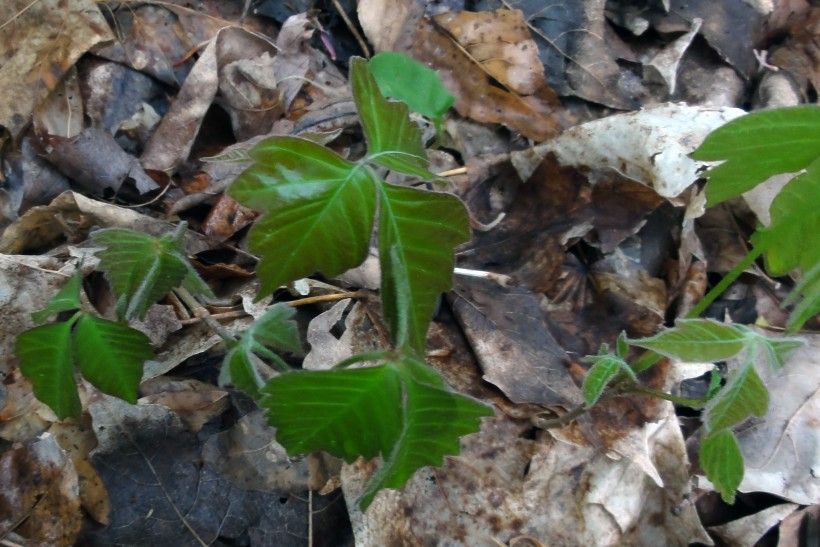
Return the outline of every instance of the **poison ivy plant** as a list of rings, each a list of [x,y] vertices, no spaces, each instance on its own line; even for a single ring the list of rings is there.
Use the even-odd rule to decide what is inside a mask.
[[[627,362],[628,344],[626,337],[622,333],[617,340],[616,353],[610,353],[607,344],[602,345],[598,355],[585,357],[585,361],[592,365],[585,376],[582,389],[587,406],[593,406],[598,400],[603,392],[618,375],[623,373],[636,384],[639,380]]]
[[[125,324],[107,320],[78,310],[72,317],[65,321],[39,326],[21,333],[16,340],[16,353],[21,371],[32,383],[35,396],[50,407],[60,419],[79,416],[82,409],[75,381],[75,367],[79,368],[85,378],[93,385],[102,391],[133,403],[137,401],[137,391],[144,361],[152,358],[153,354],[148,337]],[[80,308],[81,277],[78,272],[40,312],[33,314],[33,318],[39,322],[58,312],[70,311]]]
[[[437,372],[423,364],[426,334],[439,295],[451,286],[455,246],[469,238],[469,220],[463,204],[452,195],[388,184],[377,175],[373,167],[381,167],[430,181],[437,177],[430,172],[419,129],[410,119],[408,105],[384,98],[366,60],[351,59],[350,84],[368,146],[366,155],[355,163],[314,142],[296,137],[274,137],[263,141],[248,153],[255,163],[238,177],[228,192],[235,200],[264,214],[249,231],[249,248],[259,255],[260,298],[286,282],[318,272],[332,277],[360,264],[367,255],[374,227],[377,234],[381,272],[382,305],[394,348],[383,364],[366,368],[309,372],[287,372],[258,387],[261,379],[252,362],[253,354],[277,363],[269,349],[288,349],[247,332],[225,358],[232,382],[258,397],[277,431],[277,439],[292,455],[321,449],[350,461],[359,456],[383,458],[382,466],[370,480],[360,501],[365,509],[380,488],[400,488],[421,465],[440,465],[443,455],[458,453],[458,437],[477,430],[479,417],[491,414],[489,407],[449,390]],[[288,340],[286,318],[281,315],[262,332]],[[339,364],[345,366],[372,356],[368,353]]]
[[[764,254],[768,271],[775,276],[786,275],[796,268],[802,272],[802,277],[784,305],[796,304],[787,326],[790,332],[798,330],[809,318],[820,312],[820,210],[816,205],[820,200],[820,107],[813,104],[795,107],[755,112],[734,120],[712,132],[692,155],[695,159],[707,161],[724,161],[704,172],[709,181],[706,187],[707,204],[711,206],[739,195],[774,175],[782,173],[799,173],[776,196],[770,207],[771,221],[769,226],[758,230],[752,238],[756,253]]]
[[[262,390],[265,396],[263,403],[268,410],[270,421],[277,429],[277,440],[291,452],[298,453],[323,450],[341,458],[350,463],[360,456],[371,458],[382,455],[382,466],[370,480],[360,500],[361,507],[366,508],[380,488],[400,488],[418,468],[428,465],[440,466],[444,455],[459,453],[459,437],[477,431],[480,417],[490,415],[489,409],[469,398],[451,392],[437,373],[412,355],[400,355],[393,361],[367,368],[286,374],[268,383]]]
[[[35,396],[50,407],[59,418],[79,417],[82,409],[75,381],[75,368],[79,369],[83,377],[101,391],[133,403],[137,402],[137,392],[145,361],[154,357],[150,342],[143,333],[132,328],[125,321],[132,318],[143,317],[148,308],[172,288],[183,285],[196,294],[212,295],[209,287],[202,281],[185,256],[182,239],[187,224],[181,223],[176,232],[158,238],[126,229],[109,229],[94,232],[91,237],[105,248],[98,252],[100,268],[105,273],[118,297],[118,314],[123,320],[118,323],[78,310],[67,320],[39,326],[21,333],[15,343],[21,371],[32,383]],[[54,314],[81,309],[81,277],[79,272],[69,280],[41,311],[31,314],[35,322],[42,323]]]
[[[274,350],[284,351],[296,354],[303,352],[296,324],[291,320],[295,310],[282,302],[271,307],[264,315],[253,322],[226,354],[221,371],[220,384],[231,384],[257,399],[261,397],[260,389],[265,382],[254,361],[256,357],[265,358],[280,371],[286,371],[290,368]]]
[[[803,344],[798,338],[768,338],[743,325],[732,325],[704,319],[686,319],[677,321],[676,326],[651,337],[628,341],[631,345],[651,350],[659,354],[681,361],[716,361],[736,358],[740,364],[733,370],[722,388],[714,389],[715,385],[710,385],[709,399],[701,404],[690,406],[705,407],[703,415],[704,426],[700,450],[701,467],[727,503],[733,503],[736,489],[743,478],[743,459],[734,434],[730,428],[752,416],[764,416],[768,409],[769,394],[757,371],[756,366],[782,367],[787,353]],[[669,397],[677,402],[687,405],[687,401]]]
[[[100,230],[92,234],[92,239],[106,248],[98,253],[100,260],[99,269],[104,272],[118,298],[117,309],[119,316],[124,319],[144,318],[148,308],[172,289],[182,285],[194,294],[212,295],[209,287],[204,283],[188,261],[184,251],[183,238],[187,224],[182,222],[173,234],[164,235],[158,238],[132,230],[117,228]]]

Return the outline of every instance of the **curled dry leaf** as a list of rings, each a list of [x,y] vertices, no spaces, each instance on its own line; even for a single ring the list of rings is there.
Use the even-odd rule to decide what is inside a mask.
[[[109,227],[126,228],[155,236],[160,236],[174,231],[176,225],[139,213],[135,210],[92,199],[75,192],[68,191],[61,194],[46,206],[33,207],[0,234],[0,252],[9,253],[20,253],[27,250],[47,247],[64,237],[70,241],[83,241],[92,227]],[[212,245],[205,236],[188,229],[185,240],[186,252],[191,255],[210,249]]]
[[[60,171],[90,193],[101,196],[108,192],[118,193],[125,180],[132,181],[138,193],[144,194],[160,187],[147,173],[135,158],[123,150],[110,133],[96,127],[89,127],[73,138],[65,138],[54,135],[44,135],[38,144],[44,157]]]
[[[140,385],[140,403],[147,404],[159,404],[175,412],[186,426],[188,430],[195,433],[200,431],[206,422],[222,414],[229,406],[228,393],[209,384],[193,379],[178,379],[160,376],[144,382]]]
[[[705,164],[692,159],[688,156],[711,131],[746,112],[736,108],[709,108],[674,104],[670,103],[630,113],[614,115],[570,128],[557,138],[528,150],[512,153],[512,160],[522,180],[526,180],[548,152],[553,152],[561,164],[612,169],[626,177],[651,187],[661,196],[671,200],[679,196],[699,178],[699,169]]]
[[[96,437],[91,429],[86,417],[82,423],[64,421],[53,424],[49,430],[62,448],[71,459],[77,472],[79,483],[79,495],[82,506],[99,524],[108,524],[110,508],[107,491],[99,475],[91,464],[89,458],[89,454],[97,445]]]

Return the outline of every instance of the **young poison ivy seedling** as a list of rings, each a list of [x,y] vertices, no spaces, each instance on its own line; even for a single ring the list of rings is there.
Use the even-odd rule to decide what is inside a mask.
[[[117,310],[121,320],[114,322],[80,310],[66,320],[39,326],[21,333],[15,343],[21,371],[32,383],[35,395],[52,409],[59,418],[80,417],[81,407],[74,376],[75,365],[90,383],[105,393],[135,403],[144,362],[153,357],[150,341],[143,333],[130,327],[126,320],[144,316],[148,308],[172,288],[182,285],[199,294],[211,295],[211,291],[188,262],[182,247],[182,237],[186,226],[183,222],[175,233],[157,238],[127,229],[107,229],[93,233],[91,238],[107,247],[99,252],[101,270],[105,273],[118,299]],[[49,302],[44,309],[31,315],[35,322],[42,323],[54,314],[81,309],[81,276],[78,272]]]
[[[787,330],[794,333],[810,318],[820,311],[820,212],[816,205],[820,200],[820,107],[811,105],[752,113],[732,121],[712,132],[692,155],[695,159],[724,162],[708,169],[705,174],[709,181],[706,187],[707,204],[711,206],[738,196],[773,175],[781,173],[799,173],[776,196],[770,207],[771,224],[758,229],[752,236],[753,250],[717,285],[700,301],[685,320],[653,337],[637,340],[619,339],[619,349],[614,355],[603,346],[601,354],[586,358],[592,364],[584,383],[584,395],[589,406],[595,404],[608,389],[616,393],[631,392],[647,394],[667,399],[681,405],[704,409],[699,461],[702,468],[726,502],[733,503],[744,472],[743,458],[738,441],[731,428],[752,416],[763,417],[769,406],[769,394],[757,371],[756,366],[782,367],[787,353],[802,344],[797,338],[765,338],[747,327],[694,319],[761,255],[765,257],[767,268],[772,275],[786,275],[797,269],[802,276],[783,305],[797,304],[788,319]],[[714,372],[706,398],[702,400],[686,399],[640,387],[634,375],[657,363],[661,356],[691,362],[713,362],[736,358],[741,364],[730,373],[723,388],[719,387],[719,375]],[[633,363],[627,364],[624,343],[650,350]]]
[[[391,334],[393,350],[382,354],[379,365],[366,368],[287,372],[263,384],[249,354],[265,357],[265,347],[246,337],[231,351],[227,369],[232,382],[261,397],[260,402],[277,431],[277,439],[292,455],[321,449],[350,462],[359,457],[383,457],[382,465],[368,483],[359,503],[366,508],[380,488],[400,488],[420,466],[440,465],[444,455],[458,453],[458,437],[477,431],[480,417],[492,414],[489,407],[449,390],[437,372],[423,363],[427,330],[439,295],[450,288],[454,264],[453,247],[469,239],[469,222],[465,206],[452,195],[385,183],[372,168],[379,166],[428,181],[437,179],[430,171],[419,129],[410,119],[407,104],[385,100],[366,60],[351,59],[350,82],[367,144],[367,154],[355,163],[316,143],[296,137],[276,137],[265,140],[248,153],[255,163],[237,178],[229,190],[231,198],[264,214],[249,231],[249,248],[261,257],[257,270],[262,297],[285,283],[318,272],[331,277],[359,265],[366,258],[375,224],[381,268],[381,296],[383,313]],[[431,104],[444,105],[447,97],[431,97]],[[433,93],[446,93],[441,85]]]

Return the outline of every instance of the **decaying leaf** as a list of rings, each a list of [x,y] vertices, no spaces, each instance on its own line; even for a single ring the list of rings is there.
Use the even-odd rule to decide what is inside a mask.
[[[74,545],[79,533],[82,519],[78,494],[77,474],[71,461],[52,435],[46,434],[42,437],[13,447],[0,454],[0,484],[4,484],[0,496],[0,532],[4,535],[14,532],[29,542],[36,544],[66,546]]]
[[[357,542],[367,545],[390,545],[405,542],[450,542],[468,545],[489,545],[492,539],[506,543],[518,536],[530,536],[547,545],[649,544],[702,542],[712,544],[701,526],[689,495],[688,476],[680,461],[685,461],[685,450],[676,419],[672,417],[662,422],[648,441],[649,450],[663,480],[664,487],[659,487],[628,459],[614,461],[593,447],[582,448],[543,436],[528,438],[528,425],[502,416],[484,421],[481,432],[462,441],[461,455],[448,461],[442,470],[420,471],[401,492],[382,492],[365,514],[349,505]],[[343,487],[348,500],[359,494],[371,468],[366,462],[343,468]]]
[[[743,110],[732,108],[719,109],[667,104],[632,113],[615,115],[570,128],[556,139],[527,151],[513,154],[513,161],[522,179],[526,180],[547,152],[553,152],[562,164],[584,166],[591,168],[610,168],[633,180],[652,187],[660,195],[668,199],[676,198],[699,178],[698,170],[703,165],[687,157],[709,132],[729,121],[744,114]]]
[[[768,492],[784,499],[803,505],[820,504],[820,482],[815,471],[820,463],[817,450],[818,434],[815,425],[820,409],[820,376],[818,364],[818,340],[816,334],[808,337],[808,345],[794,351],[780,370],[775,371],[768,367],[760,367],[759,371],[770,394],[769,410],[761,420],[756,420],[738,432],[738,438],[745,461],[745,475],[739,489],[743,492]]]
[[[94,431],[99,443],[91,454],[91,460],[106,485],[111,505],[110,524],[105,528],[87,531],[82,540],[93,543],[143,543],[147,540],[162,543],[172,541],[180,545],[202,545],[218,540],[232,541],[246,533],[260,544],[288,545],[295,537],[306,538],[308,523],[307,493],[292,497],[284,490],[265,492],[242,488],[209,464],[202,465],[202,447],[196,436],[185,429],[178,416],[163,406],[152,404],[130,405],[112,398],[103,397],[90,405]],[[314,518],[314,527],[337,526],[339,506],[317,496],[314,500],[320,506],[329,507],[326,515]]]
[[[5,127],[16,139],[30,121],[30,116],[36,106],[54,89],[80,56],[96,44],[113,38],[112,34],[96,3],[91,0],[41,0],[33,3],[27,0],[13,0],[5,3],[0,26],[3,30],[3,39],[0,48],[0,96],[5,97],[0,106],[0,126]]]
[[[358,13],[365,32],[378,49],[404,52],[438,71],[448,89],[456,98],[455,108],[463,115],[481,122],[502,123],[535,140],[543,140],[558,133],[561,125],[552,109],[557,106],[557,98],[539,75],[538,66],[535,75],[518,71],[512,78],[497,60],[504,57],[503,50],[516,53],[512,56],[524,66],[532,66],[526,48],[527,34],[520,11],[498,12],[484,15],[466,14],[457,23],[450,14],[442,14],[430,20],[423,16],[423,7],[414,0],[369,0],[358,3]],[[469,21],[487,26],[480,41],[484,44],[477,60],[469,51],[469,47],[480,47],[475,43],[461,44],[445,27],[450,24],[456,30]],[[493,77],[503,75],[505,80],[530,91],[523,94],[492,84]],[[391,13],[391,25],[384,25],[383,13]],[[492,71],[483,65],[485,61],[491,61]]]

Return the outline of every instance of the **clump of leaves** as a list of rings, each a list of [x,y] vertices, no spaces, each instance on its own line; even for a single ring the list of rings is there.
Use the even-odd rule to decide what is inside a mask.
[[[148,308],[173,288],[183,285],[198,294],[210,295],[211,291],[189,263],[182,247],[182,239],[186,226],[183,222],[176,232],[157,238],[127,229],[108,229],[95,232],[91,238],[107,247],[99,252],[101,270],[105,272],[118,299],[117,309],[120,321],[111,321],[84,311],[78,311],[66,320],[39,326],[21,333],[15,343],[21,371],[32,383],[35,395],[52,409],[59,418],[79,417],[81,409],[74,373],[75,365],[90,383],[105,393],[135,403],[144,362],[154,356],[150,342],[143,333],[130,327],[126,320],[144,316]],[[44,309],[31,315],[35,322],[42,323],[55,314],[81,309],[81,276],[78,272],[49,302]]]
[[[233,384],[261,401],[280,441],[291,455],[321,449],[351,462],[359,456],[383,458],[382,466],[368,484],[360,502],[365,509],[380,488],[400,488],[420,466],[441,464],[444,455],[457,453],[459,437],[478,430],[479,418],[493,413],[489,407],[448,389],[440,375],[424,363],[425,337],[439,294],[451,287],[455,246],[469,238],[468,214],[462,203],[452,195],[387,184],[373,170],[375,165],[430,181],[436,178],[429,170],[419,128],[410,120],[408,105],[385,99],[370,68],[384,77],[397,67],[424,85],[424,94],[409,94],[382,81],[389,94],[409,101],[438,122],[452,101],[433,71],[408,59],[382,55],[370,65],[362,59],[351,60],[351,85],[368,146],[367,156],[354,163],[312,140],[280,136],[263,141],[247,154],[254,164],[236,179],[229,192],[238,202],[264,213],[249,232],[249,247],[259,255],[260,298],[281,285],[316,272],[332,277],[358,265],[366,258],[378,210],[378,241],[384,316],[392,334],[393,349],[355,356],[338,365],[339,369],[320,372],[292,371],[276,351],[300,353],[301,347],[291,308],[284,304],[274,305],[236,340],[226,336],[227,349],[220,382]],[[33,328],[19,336],[16,347],[23,373],[33,381],[35,393],[62,417],[79,415],[81,408],[73,376],[74,361],[89,381],[103,391],[135,403],[143,362],[153,355],[147,338],[124,322],[144,316],[151,304],[180,284],[194,295],[212,295],[184,255],[184,222],[176,232],[157,238],[126,229],[99,230],[92,237],[105,248],[99,252],[100,264],[117,296],[118,324],[80,311],[67,321]],[[80,279],[76,276],[36,317],[40,322],[52,314],[80,308]],[[282,373],[272,379],[259,371],[262,358]],[[377,359],[380,364],[366,368],[343,369],[353,363]]]
[[[50,407],[59,418],[79,417],[82,409],[75,381],[75,365],[90,383],[102,391],[133,403],[137,401],[137,389],[142,373],[143,362],[153,356],[149,340],[145,335],[124,323],[110,321],[83,311],[78,311],[68,319],[39,326],[21,333],[16,340],[16,352],[21,372],[31,381],[36,397]],[[43,310],[32,315],[36,322],[42,322],[54,314],[80,309],[81,275],[76,273]]]
[[[798,173],[779,193],[770,206],[771,224],[759,229],[752,237],[756,255],[764,254],[768,272],[779,277],[798,269],[802,277],[783,305],[796,304],[786,327],[793,333],[815,314],[820,313],[820,210],[817,206],[820,201],[820,108],[814,104],[752,113],[734,120],[712,132],[692,155],[695,159],[707,161],[726,160],[704,172],[709,181],[706,187],[707,204],[711,206],[737,196],[776,174]]]
[[[758,112],[741,117],[713,131],[692,155],[697,160],[724,162],[705,171],[707,204],[711,206],[736,197],[772,176],[781,173],[797,173],[774,199],[770,208],[771,224],[757,230],[752,237],[754,248],[693,310],[689,317],[696,317],[759,256],[764,255],[768,271],[774,275],[787,275],[797,269],[802,276],[783,305],[796,304],[786,329],[793,333],[820,310],[820,212],[816,205],[820,200],[820,107],[812,105]],[[757,371],[756,366],[782,367],[786,355],[802,343],[796,338],[767,338],[746,327],[690,318],[677,321],[676,326],[649,338],[630,340],[620,336],[616,353],[603,346],[599,355],[586,357],[592,365],[586,376],[583,389],[587,405],[593,406],[609,386],[623,392],[651,393],[636,384],[636,375],[664,356],[683,361],[710,362],[734,359],[740,363],[730,374],[721,389],[719,375],[715,373],[707,397],[702,400],[685,399],[662,393],[652,393],[682,405],[704,409],[699,461],[705,473],[728,503],[733,503],[744,473],[743,457],[732,427],[752,416],[764,416],[769,406],[769,394]],[[627,363],[627,344],[650,350],[634,363]]]
[[[273,137],[262,142],[248,153],[255,163],[237,178],[228,192],[235,200],[264,214],[249,231],[249,248],[262,258],[256,272],[261,281],[260,296],[270,293],[282,284],[317,272],[332,277],[360,264],[367,255],[378,209],[377,235],[381,270],[381,298],[394,349],[381,355],[381,365],[364,368],[315,372],[287,372],[263,384],[248,354],[266,355],[266,347],[276,346],[244,337],[230,355],[229,370],[233,382],[260,396],[279,441],[292,455],[320,449],[351,462],[356,458],[381,456],[384,463],[368,484],[360,502],[365,509],[381,487],[400,488],[420,466],[441,464],[444,455],[458,453],[458,437],[477,430],[480,417],[492,414],[487,406],[448,390],[440,376],[423,362],[427,331],[439,294],[451,287],[455,246],[469,238],[469,222],[465,206],[453,195],[388,184],[372,168],[377,165],[428,181],[437,179],[429,170],[419,128],[410,120],[408,105],[385,99],[367,61],[357,58],[351,60],[350,82],[367,144],[367,155],[355,163],[314,142],[296,137]],[[433,72],[403,57],[402,67],[428,82],[427,113],[440,116],[451,103],[442,85],[431,85]],[[383,56],[375,61],[376,73],[383,71]],[[282,322],[269,335],[286,328]],[[352,361],[371,359],[370,353]]]
[[[607,387],[617,379],[622,379],[620,389],[627,392],[638,385],[635,373],[625,361],[629,345],[649,350],[663,356],[686,362],[703,362],[736,359],[740,364],[733,370],[722,388],[711,390],[706,399],[696,400],[665,396],[674,402],[695,408],[704,408],[700,463],[707,476],[728,503],[733,503],[736,490],[743,478],[743,459],[735,436],[731,428],[750,417],[765,415],[769,402],[768,392],[757,371],[756,366],[782,367],[786,354],[801,345],[801,341],[793,338],[768,338],[745,326],[725,324],[705,319],[681,319],[674,326],[652,337],[633,340],[620,336],[616,353],[609,353],[604,346],[599,354],[586,358],[593,364],[585,377],[583,392],[588,406],[594,405]]]

